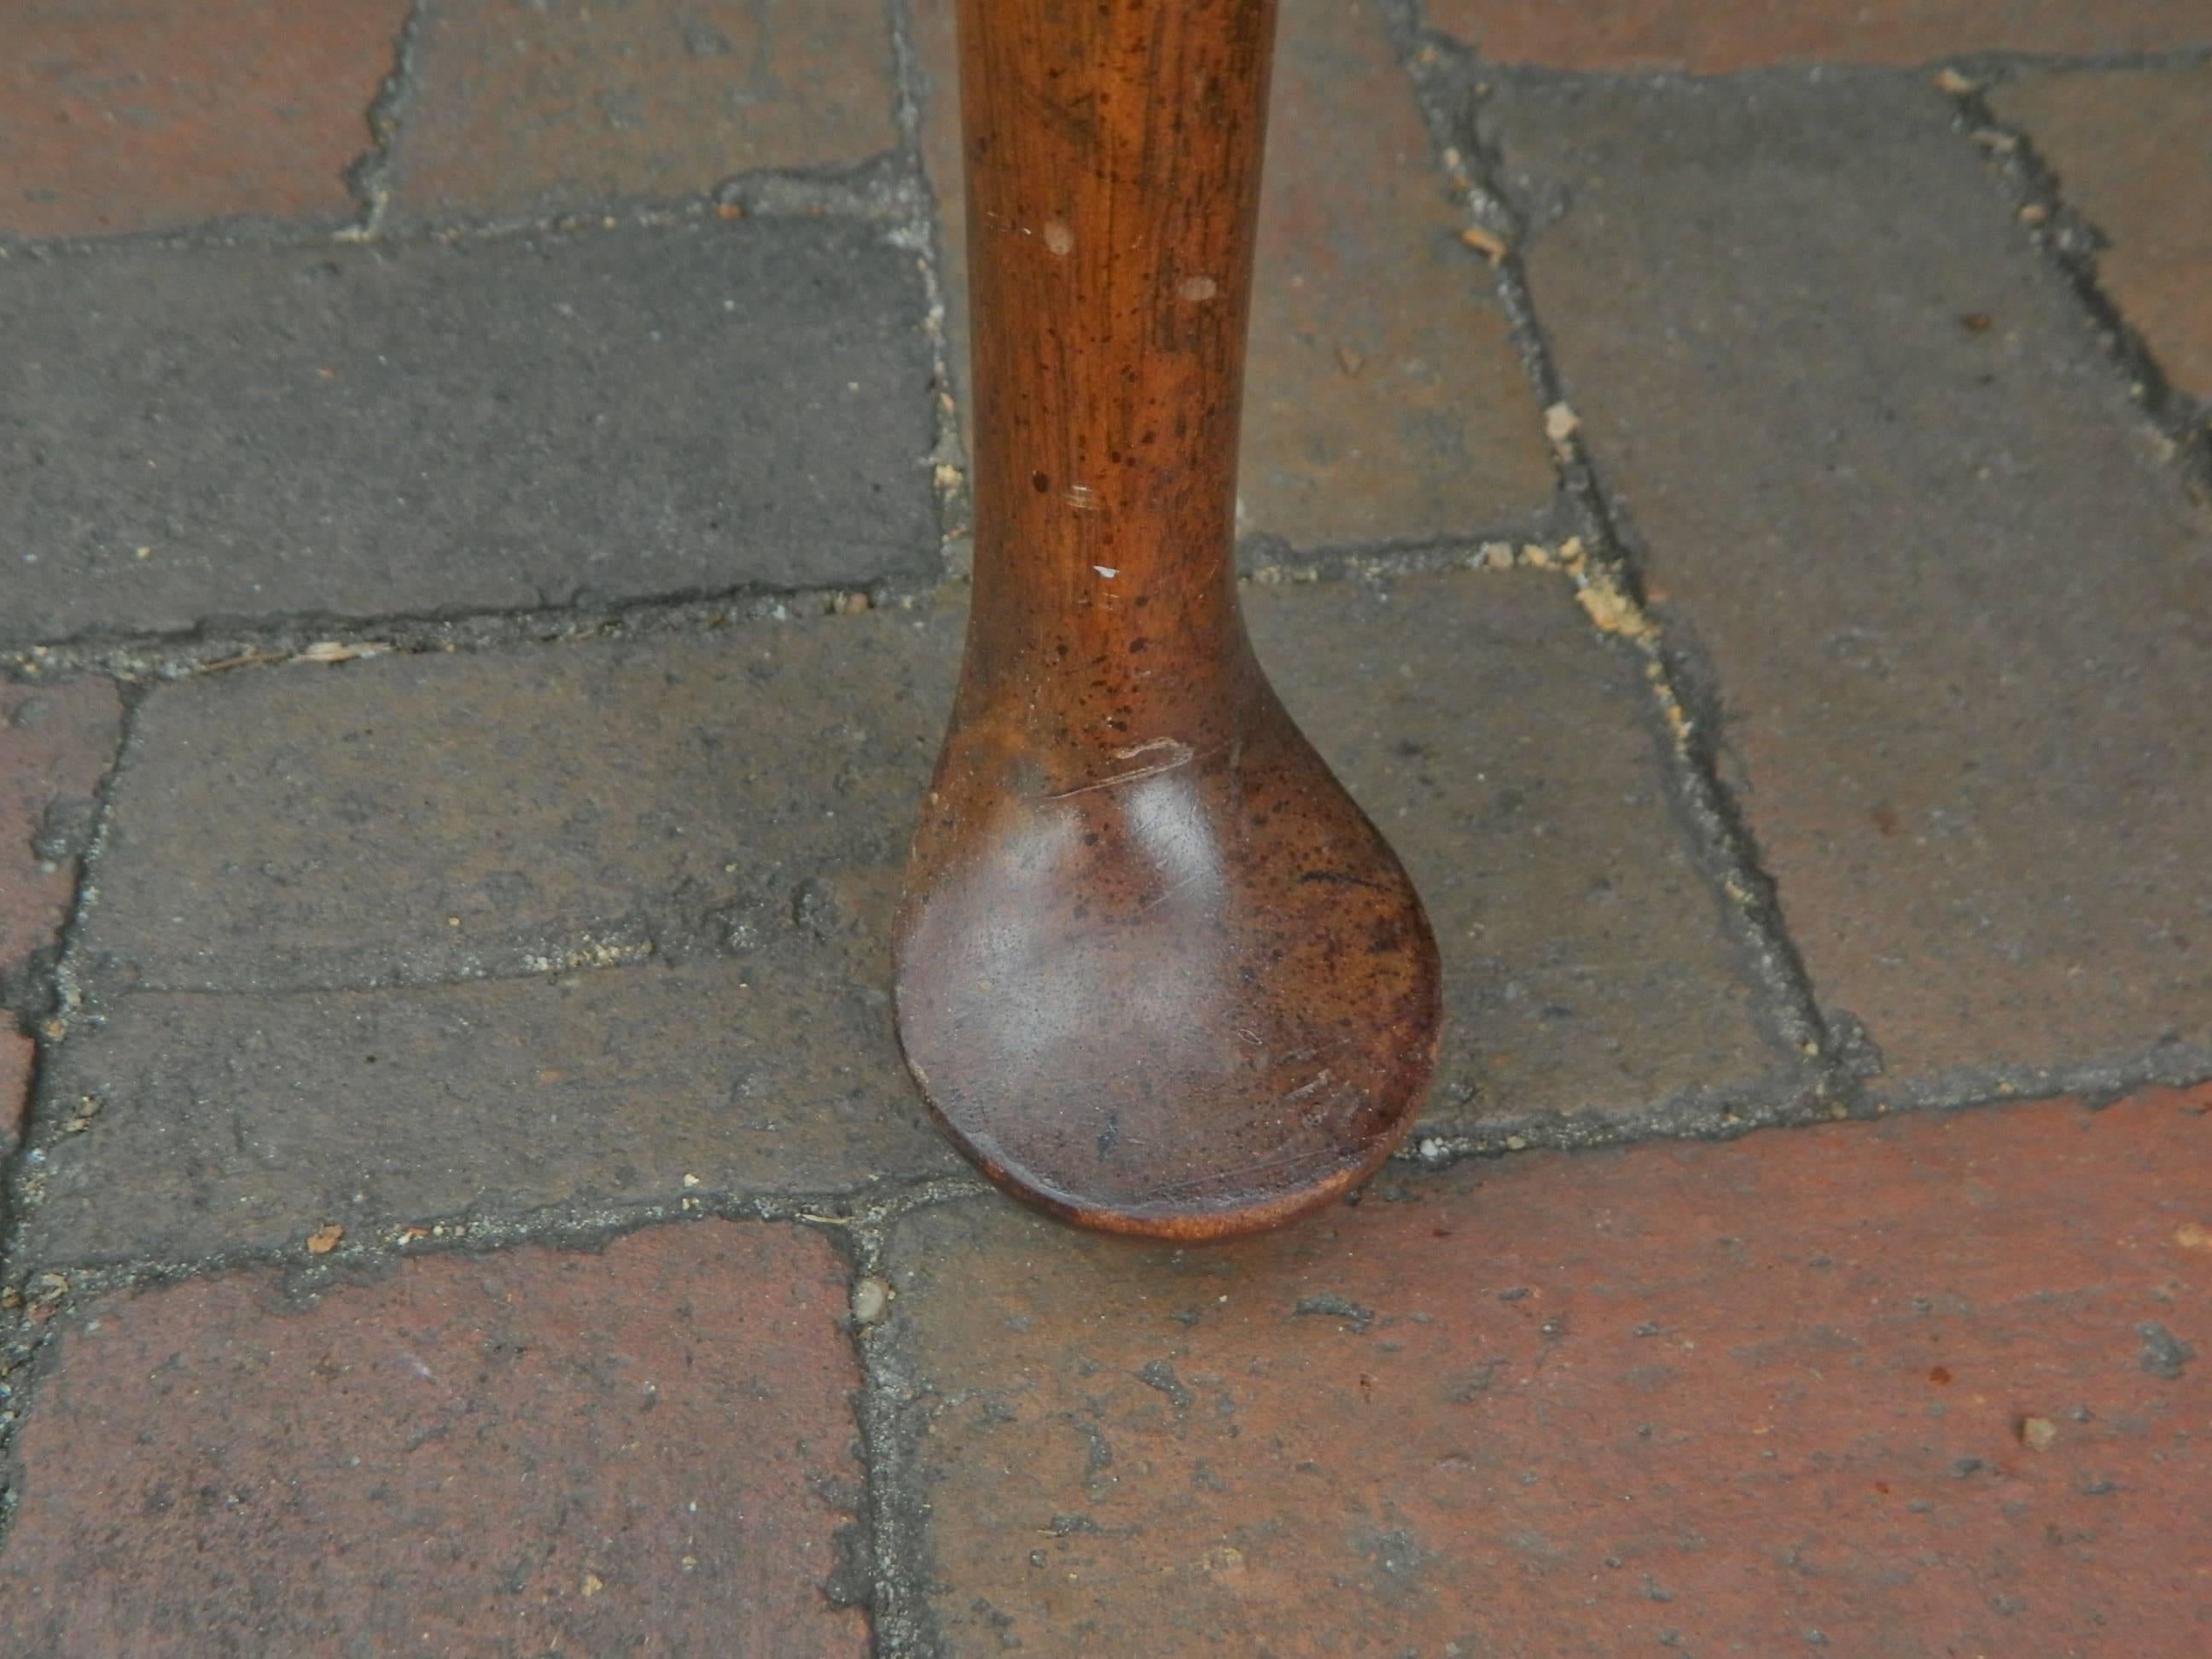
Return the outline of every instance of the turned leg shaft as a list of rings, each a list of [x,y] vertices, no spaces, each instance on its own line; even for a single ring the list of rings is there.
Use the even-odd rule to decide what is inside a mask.
[[[1146,637],[1164,656],[1220,657],[1241,651],[1233,583],[1235,466],[1274,8],[1273,0],[960,0],[959,22],[974,330],[975,562],[971,676],[985,680],[1036,672],[1035,653],[1063,644],[1080,660]]]

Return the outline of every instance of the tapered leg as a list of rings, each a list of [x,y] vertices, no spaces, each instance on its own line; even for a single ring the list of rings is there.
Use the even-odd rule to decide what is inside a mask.
[[[939,1120],[971,1159],[1013,1194],[1083,1224],[1176,1238],[1215,1237],[1271,1225],[1342,1191],[1376,1167],[1409,1124],[1433,1061],[1440,1002],[1436,951],[1417,897],[1394,855],[1285,715],[1253,657],[1239,614],[1233,562],[1235,462],[1274,4],[1259,0],[960,0],[959,22],[974,335],[975,558],[967,651],[949,733],[916,838],[897,930],[896,1004],[903,1050]]]

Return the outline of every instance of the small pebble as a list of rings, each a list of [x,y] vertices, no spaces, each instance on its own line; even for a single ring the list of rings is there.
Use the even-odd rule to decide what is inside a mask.
[[[872,1277],[860,1280],[854,1287],[851,1297],[851,1310],[854,1321],[863,1326],[870,1326],[880,1322],[886,1313],[890,1294],[889,1285],[882,1279]]]

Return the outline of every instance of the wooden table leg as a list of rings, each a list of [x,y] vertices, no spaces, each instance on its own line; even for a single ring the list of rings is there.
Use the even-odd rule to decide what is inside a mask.
[[[1395,857],[1287,717],[1254,659],[1240,617],[1233,564],[1235,462],[1273,13],[1272,0],[960,0],[959,24],[973,290],[975,544],[973,605],[952,721],[915,844],[896,935],[896,1009],[905,1055],[944,1128],[991,1178],[1021,1198],[1085,1225],[1182,1240],[1268,1227],[1341,1193],[1377,1166],[1408,1126],[1432,1066],[1440,1013],[1436,948],[1416,895]]]

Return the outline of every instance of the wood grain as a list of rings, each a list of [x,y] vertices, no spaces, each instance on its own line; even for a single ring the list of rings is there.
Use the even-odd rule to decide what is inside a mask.
[[[969,638],[951,729],[916,839],[897,933],[897,1009],[904,1053],[942,1125],[986,1173],[1018,1196],[1085,1225],[1168,1237],[1219,1237],[1275,1224],[1343,1191],[1376,1167],[1407,1127],[1432,1065],[1440,1008],[1437,953],[1417,897],[1395,856],[1284,713],[1245,639],[1233,574],[1235,463],[1273,13],[1272,0],[962,0],[959,17],[974,331],[975,562]]]

